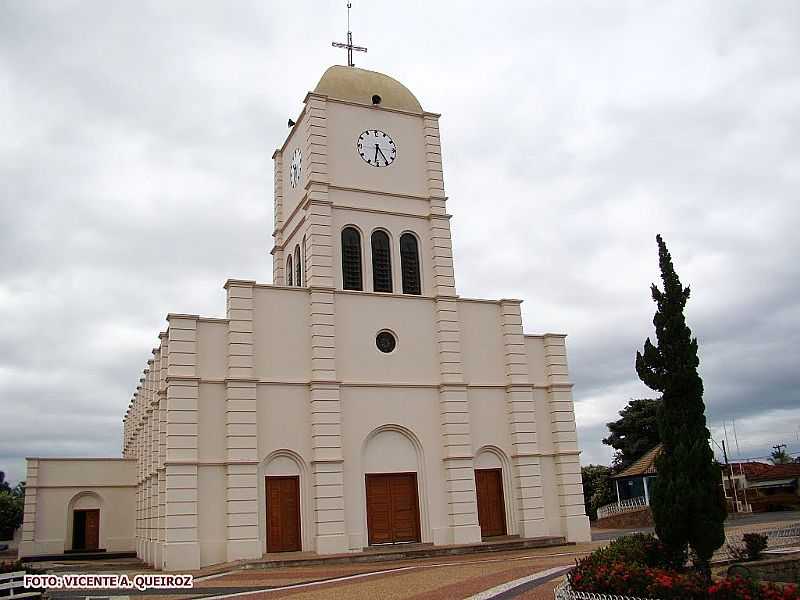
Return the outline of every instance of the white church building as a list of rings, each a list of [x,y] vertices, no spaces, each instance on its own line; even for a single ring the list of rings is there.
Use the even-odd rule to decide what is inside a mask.
[[[417,542],[437,545],[476,544],[494,536],[558,537],[577,542],[591,538],[583,500],[574,411],[563,334],[524,334],[519,299],[465,299],[457,294],[437,114],[425,111],[409,89],[385,74],[336,65],[324,73],[282,145],[274,153],[274,217],[273,284],[228,279],[225,318],[170,313],[124,418],[122,459],[29,458],[21,556],[64,553],[73,550],[131,551],[156,568],[174,571],[286,551],[311,551],[321,554],[356,552],[372,545]]]

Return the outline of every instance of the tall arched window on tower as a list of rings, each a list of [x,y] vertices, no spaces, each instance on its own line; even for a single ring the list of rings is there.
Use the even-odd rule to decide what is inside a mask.
[[[354,227],[347,227],[342,230],[341,237],[342,267],[343,290],[362,290],[362,271],[361,242],[360,233]]]
[[[416,237],[410,233],[404,233],[400,239],[401,268],[402,274],[402,290],[404,294],[421,294],[421,282],[418,243]]]
[[[385,231],[377,230],[372,233],[371,239],[372,257],[373,283],[373,291],[378,292],[392,292],[391,254],[389,236]]]
[[[286,286],[293,286],[293,266],[292,257],[291,255],[287,258],[286,267]]]
[[[302,284],[302,267],[300,247],[299,245],[296,245],[294,253],[295,273],[295,285],[301,288]]]

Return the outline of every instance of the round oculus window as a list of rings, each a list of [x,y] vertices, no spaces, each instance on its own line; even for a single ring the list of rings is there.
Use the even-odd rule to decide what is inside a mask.
[[[384,353],[391,353],[395,349],[396,345],[396,341],[395,337],[391,332],[387,331],[381,331],[376,337],[376,344],[379,350]]]

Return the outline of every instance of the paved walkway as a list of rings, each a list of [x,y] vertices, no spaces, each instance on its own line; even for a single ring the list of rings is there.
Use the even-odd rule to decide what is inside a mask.
[[[449,598],[471,598],[475,600],[522,598],[552,598],[552,590],[565,571],[573,565],[576,559],[593,550],[598,544],[584,544],[576,546],[450,557],[441,557],[375,564],[300,567],[260,570],[250,569],[197,578],[193,596],[209,598],[237,598],[245,600],[267,599],[289,597],[300,600],[367,598],[434,600]]]
[[[260,600],[290,597],[294,600],[312,600],[378,598],[393,600],[418,600],[469,599],[473,600],[552,599],[552,589],[579,557],[586,555],[601,544],[590,543],[550,548],[522,549],[510,551],[371,563],[329,564],[282,567],[235,569],[220,573],[208,569],[195,573],[195,588],[184,593],[171,592],[161,595],[130,595],[133,600],[177,600],[186,598]],[[121,561],[115,570],[112,560],[100,567],[97,563],[85,564],[69,570],[85,572],[109,571],[133,575],[137,570],[134,563]],[[74,598],[76,593],[53,591],[50,595],[56,600]],[[109,595],[98,590],[93,595]]]

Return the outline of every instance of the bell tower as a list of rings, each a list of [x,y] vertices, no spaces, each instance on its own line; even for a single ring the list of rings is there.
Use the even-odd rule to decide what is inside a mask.
[[[370,238],[376,228],[385,229],[391,241],[392,291],[403,291],[399,241],[404,232],[412,233],[418,240],[421,296],[455,296],[449,221],[445,203],[438,121],[440,115],[423,111],[415,96],[402,84],[381,73],[351,67],[333,66],[326,71],[314,90],[305,97],[305,107],[284,144],[275,154],[275,237],[273,279],[276,285],[297,285],[297,250],[301,261],[300,286],[343,288],[341,232],[349,224],[360,233],[363,282],[362,291],[374,291]],[[288,263],[294,264],[291,278],[287,272]]]

